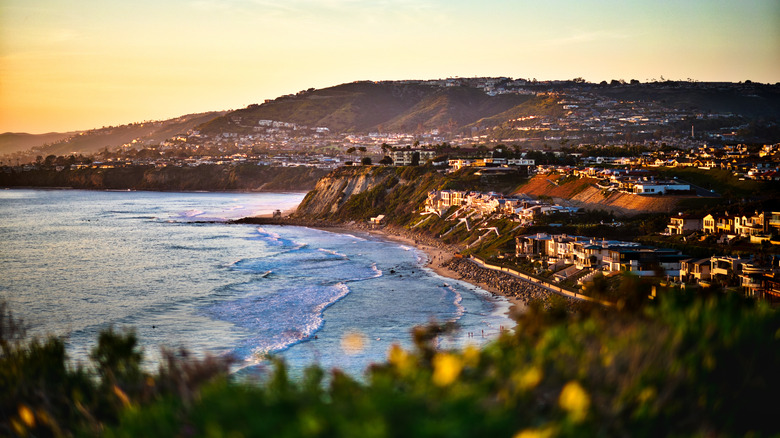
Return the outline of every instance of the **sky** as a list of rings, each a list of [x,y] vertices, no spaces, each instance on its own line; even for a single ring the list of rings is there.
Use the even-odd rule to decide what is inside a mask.
[[[645,1],[623,0],[374,0],[0,0],[0,132],[61,132],[171,118],[190,113],[235,109],[312,87],[321,88],[358,80],[436,79],[449,77],[498,76],[541,80],[583,78],[592,82],[614,79],[728,81],[780,82],[780,0],[661,0]]]

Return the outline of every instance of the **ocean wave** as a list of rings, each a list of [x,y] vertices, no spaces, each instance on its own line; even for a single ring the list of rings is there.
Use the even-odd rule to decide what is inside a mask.
[[[332,250],[321,248],[316,249],[321,252],[322,252],[336,256],[338,256],[344,259],[350,258],[346,255],[338,252],[334,250]]]
[[[245,297],[237,300],[219,302],[204,309],[204,313],[213,318],[231,323],[245,330],[248,334],[242,342],[231,353],[243,361],[242,367],[255,364],[265,359],[266,355],[281,352],[296,344],[309,340],[323,327],[325,310],[348,295],[351,291],[344,282],[327,286],[311,286],[299,288],[291,288],[270,294]]]
[[[463,297],[458,289],[446,283],[440,286],[454,295],[454,297],[452,302],[455,307],[455,315],[449,320],[453,322],[458,320],[465,314],[466,310],[464,306],[462,305]]]

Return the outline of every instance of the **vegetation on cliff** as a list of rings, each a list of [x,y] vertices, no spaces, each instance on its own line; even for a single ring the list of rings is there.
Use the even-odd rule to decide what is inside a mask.
[[[389,349],[387,361],[370,367],[363,380],[313,366],[300,378],[289,378],[283,363],[277,362],[273,374],[259,383],[236,382],[225,378],[227,361],[211,358],[199,360],[169,352],[157,373],[141,369],[142,354],[132,333],[103,332],[87,366],[69,363],[62,339],[23,340],[3,308],[0,350],[0,434],[26,436],[300,436],[379,437],[402,436],[767,436],[778,433],[771,401],[780,379],[776,369],[780,362],[780,315],[762,303],[743,300],[735,295],[694,296],[666,289],[655,302],[640,307],[641,299],[629,300],[622,310],[591,308],[574,315],[557,308],[545,312],[535,305],[517,320],[518,326],[481,350],[471,347],[456,352],[435,349],[434,339],[449,329],[435,325],[414,330],[415,350]],[[648,292],[643,288],[629,288],[637,297]]]
[[[44,169],[15,173],[0,173],[0,186],[11,187],[62,187],[84,189],[94,189],[190,191],[194,190],[217,191],[302,191],[311,189],[327,171],[308,167],[280,167],[260,166],[252,164],[228,165],[219,165],[213,164],[194,167],[181,167],[169,166],[162,168],[150,166],[133,166],[102,169],[96,168],[57,171],[53,169]]]
[[[295,217],[338,222],[351,221],[364,221],[379,215],[384,215],[389,223],[407,227],[412,226],[430,190],[444,190],[448,189],[490,191],[511,191],[525,179],[520,174],[496,176],[478,176],[475,169],[466,169],[453,173],[441,173],[429,166],[385,167],[344,167],[336,170],[320,180],[315,188],[307,195],[299,206]]]

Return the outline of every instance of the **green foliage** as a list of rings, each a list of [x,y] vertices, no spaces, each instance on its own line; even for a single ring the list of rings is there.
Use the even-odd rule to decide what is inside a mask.
[[[518,327],[481,350],[469,347],[461,351],[442,351],[434,348],[434,340],[450,329],[439,325],[414,330],[415,351],[392,348],[385,363],[372,366],[362,383],[335,370],[325,385],[322,370],[314,367],[299,381],[288,378],[284,365],[278,362],[273,377],[258,387],[222,381],[209,387],[189,406],[167,398],[145,408],[125,411],[119,426],[109,431],[108,436],[160,435],[182,430],[193,436],[343,436],[348,437],[511,436],[521,432],[560,436],[725,436],[751,434],[758,436],[776,433],[770,400],[780,381],[774,369],[780,362],[780,346],[776,334],[780,326],[777,313],[762,305],[743,301],[735,296],[691,297],[669,291],[659,303],[629,312],[594,308],[575,316],[562,311],[543,312],[532,303],[529,312],[518,318]]]
[[[140,367],[144,356],[137,346],[137,338],[133,332],[118,333],[111,329],[100,333],[97,346],[92,350],[93,369],[71,365],[67,357],[64,342],[58,338],[23,340],[24,329],[20,322],[14,319],[4,303],[0,303],[0,412],[0,436],[69,436],[76,435],[99,436],[105,427],[117,424],[122,413],[161,399],[175,400],[177,404],[191,400],[203,384],[227,373],[230,360],[209,357],[199,360],[178,356],[170,352],[164,352],[165,362],[157,375],[148,374]]]
[[[778,194],[780,187],[777,183],[769,181],[764,181],[748,180],[740,181],[731,171],[724,169],[713,169],[707,170],[695,168],[658,168],[657,172],[660,176],[668,178],[676,177],[708,190],[714,190],[714,192],[728,198],[747,196],[766,195],[770,193]]]
[[[326,380],[324,371],[313,366],[299,379],[290,378],[283,363],[275,362],[275,373],[258,385],[215,379],[198,390],[187,393],[166,389],[201,385],[207,380],[193,379],[195,369],[169,355],[175,366],[164,366],[157,375],[145,375],[147,395],[135,396],[114,385],[109,393],[81,370],[67,367],[62,343],[52,339],[45,343],[35,341],[2,351],[0,372],[3,434],[136,436],[333,436],[343,437],[512,436],[525,431],[530,436],[760,436],[777,434],[771,401],[780,379],[775,371],[780,362],[780,315],[764,304],[747,301],[735,295],[694,296],[671,289],[661,291],[655,303],[623,306],[623,310],[584,306],[578,314],[567,313],[562,305],[545,312],[534,301],[517,320],[517,327],[480,350],[473,347],[447,352],[435,347],[437,337],[444,336],[454,327],[434,325],[413,330],[414,351],[391,347],[387,362],[372,366],[361,381],[335,370]],[[106,332],[95,351],[101,375],[128,376],[126,370],[137,369],[134,336]],[[112,397],[122,403],[104,413],[94,407]]]

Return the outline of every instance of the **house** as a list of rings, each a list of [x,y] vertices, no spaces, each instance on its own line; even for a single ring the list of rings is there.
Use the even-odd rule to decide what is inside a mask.
[[[436,154],[436,150],[409,149],[393,150],[391,157],[395,166],[405,166],[412,165],[415,160],[415,155],[417,158],[417,164],[423,164],[428,160],[435,158]]]
[[[716,225],[715,216],[712,214],[707,214],[702,220],[702,229],[704,233],[711,234],[715,234],[716,230]]]
[[[729,215],[727,212],[723,215],[717,214],[718,215],[709,214],[703,218],[702,225],[702,229],[705,233],[712,234],[723,233],[730,234],[734,234],[734,217]]]
[[[453,170],[457,171],[464,167],[469,167],[473,164],[473,160],[463,159],[449,159],[448,162],[449,166],[453,168]]]
[[[655,194],[664,194],[670,191],[690,191],[690,185],[678,183],[673,181],[651,181],[649,182],[642,182],[634,184],[632,188],[634,194],[652,195]]]
[[[606,265],[608,270],[613,272],[618,271],[627,271],[639,276],[653,276],[661,272],[666,275],[674,277],[679,277],[680,271],[681,261],[687,258],[687,257],[672,249],[662,249],[646,247],[618,247],[614,248],[610,248],[609,253],[604,259]]]
[[[673,216],[670,218],[670,222],[667,226],[668,235],[680,235],[699,230],[702,228],[702,217],[679,213],[677,216]]]
[[[765,232],[774,235],[780,234],[780,211],[774,211],[770,212],[765,212]]]
[[[681,282],[695,282],[697,283],[702,280],[709,280],[710,278],[711,261],[709,258],[697,259],[690,258],[692,259],[685,259],[680,261],[680,273],[679,277]]]
[[[765,214],[756,212],[754,215],[750,216],[743,215],[734,217],[734,233],[741,236],[757,236],[765,233]]]
[[[378,216],[370,218],[370,225],[375,228],[383,226],[386,222],[385,215],[378,215]]]
[[[749,259],[743,259],[735,257],[725,256],[713,256],[710,260],[711,267],[710,272],[712,278],[716,278],[725,279],[731,277],[741,275],[743,264],[748,263]]]

